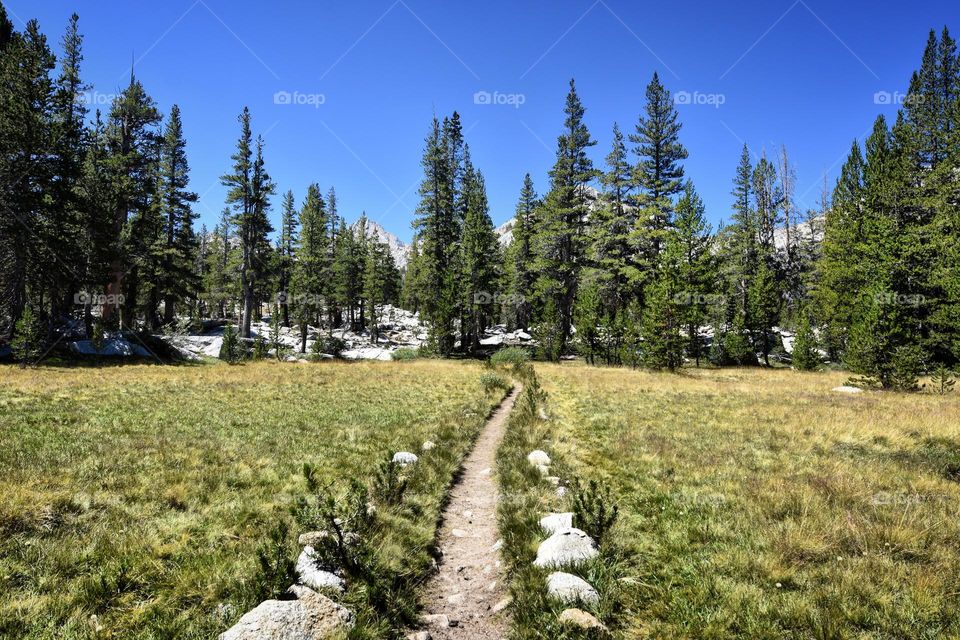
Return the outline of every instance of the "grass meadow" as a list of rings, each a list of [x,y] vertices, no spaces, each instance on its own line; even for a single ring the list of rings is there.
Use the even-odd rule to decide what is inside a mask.
[[[845,374],[752,369],[686,370],[678,376],[617,369],[540,365],[536,367],[550,400],[552,449],[577,473],[610,483],[622,511],[614,532],[616,546],[626,550],[619,577],[621,609],[616,615],[616,635],[628,638],[883,639],[960,637],[960,403],[957,393],[945,396],[869,392],[853,396],[830,391],[845,380]]]
[[[406,363],[364,363],[284,364],[267,361],[235,367],[220,364],[173,367],[141,366],[18,369],[4,366],[0,391],[0,638],[209,638],[226,629],[251,605],[246,587],[255,570],[257,546],[306,488],[300,466],[311,462],[322,480],[368,479],[376,465],[393,450],[416,450],[431,437],[458,449],[451,458],[466,450],[502,391],[485,392],[478,381],[480,365],[424,360]],[[422,510],[420,540],[430,541],[448,477],[432,482]],[[435,468],[453,472],[446,461]]]

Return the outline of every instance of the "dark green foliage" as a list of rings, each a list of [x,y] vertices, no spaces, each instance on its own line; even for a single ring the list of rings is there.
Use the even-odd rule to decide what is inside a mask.
[[[35,364],[36,359],[42,354],[43,336],[42,330],[31,306],[26,305],[20,318],[16,323],[15,336],[10,345],[15,359],[19,362],[21,367]]]
[[[243,360],[245,356],[245,348],[238,335],[236,328],[232,325],[227,325],[224,328],[219,358],[231,364],[235,364]]]
[[[792,364],[795,369],[802,371],[812,371],[820,368],[822,361],[817,345],[816,339],[808,316],[806,312],[801,312],[799,322],[794,339],[793,349],[791,355]]]
[[[392,359],[396,361],[404,361],[415,360],[424,357],[420,349],[412,348],[401,348],[396,350],[392,354]]]
[[[312,351],[314,355],[327,354],[336,357],[340,357],[347,348],[347,344],[342,338],[334,336],[318,336],[312,345]]]
[[[269,343],[270,349],[274,351],[274,355],[277,360],[282,360],[286,354],[287,348],[286,344],[281,339],[281,330],[282,322],[280,314],[280,305],[274,305],[273,311],[271,315],[270,324],[270,341]]]
[[[573,522],[574,526],[584,531],[594,539],[598,545],[602,543],[606,535],[616,522],[619,514],[619,507],[613,498],[609,487],[592,479],[587,482],[574,481],[571,485],[571,491],[573,498]]]
[[[258,334],[253,340],[252,358],[256,360],[266,359],[269,355],[270,345],[266,338],[262,334]]]
[[[379,465],[373,477],[371,494],[374,499],[385,505],[398,505],[402,503],[404,494],[407,488],[407,479],[404,467],[393,462],[392,459],[383,460]]]
[[[267,599],[292,599],[287,590],[290,586],[296,583],[297,577],[295,568],[296,564],[297,550],[289,530],[289,523],[283,518],[270,533],[267,540],[257,548],[257,569],[248,587],[248,602],[253,606]]]
[[[565,351],[573,323],[573,315],[581,271],[585,265],[586,251],[586,218],[589,212],[587,185],[596,173],[586,150],[595,143],[583,121],[585,110],[576,91],[575,83],[571,79],[564,112],[566,116],[563,133],[558,137],[555,163],[550,173],[551,180],[550,189],[538,211],[538,229],[534,241],[535,255],[534,268],[538,275],[535,291],[543,306],[538,323],[538,332],[546,340],[541,346],[545,359],[556,360]]]
[[[934,392],[940,395],[944,395],[952,391],[956,384],[955,374],[943,365],[939,365],[932,374],[931,379],[931,385]]]
[[[499,374],[491,372],[486,372],[481,375],[480,379],[480,383],[484,390],[490,392],[497,389],[506,390],[510,388],[510,383]]]
[[[515,365],[519,363],[528,362],[531,356],[530,352],[526,349],[522,347],[505,347],[492,354],[489,361],[491,365],[495,366],[508,365]]]

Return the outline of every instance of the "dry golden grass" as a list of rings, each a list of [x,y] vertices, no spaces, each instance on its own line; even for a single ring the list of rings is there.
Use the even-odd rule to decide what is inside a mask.
[[[845,380],[846,374],[751,369],[687,370],[678,375],[576,366],[538,365],[554,418],[554,449],[586,477],[603,477],[615,488],[622,511],[616,540],[631,551],[621,634],[633,638],[939,638],[960,636],[960,397],[872,392],[851,396],[830,391]]]
[[[142,366],[20,369],[0,368],[4,383],[0,388],[0,638],[208,638],[225,629],[248,605],[245,587],[254,573],[256,547],[306,488],[299,467],[312,462],[321,480],[369,479],[377,463],[395,449],[418,450],[421,443],[454,426],[461,442],[448,452],[455,460],[502,393],[485,392],[479,383],[480,365],[424,360],[409,363],[293,364],[266,361],[233,367],[221,364],[177,367]],[[446,479],[439,479],[421,505],[428,529],[407,537],[430,540]],[[94,636],[89,616],[97,614],[102,631]],[[420,552],[410,544],[403,552]]]

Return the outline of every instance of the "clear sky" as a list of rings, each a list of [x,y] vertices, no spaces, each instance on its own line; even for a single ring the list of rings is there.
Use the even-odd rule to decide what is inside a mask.
[[[782,0],[641,2],[626,0],[395,0],[313,1],[211,0],[121,1],[3,0],[17,27],[35,17],[56,49],[70,13],[78,11],[85,42],[84,78],[95,86],[92,101],[107,110],[109,97],[125,84],[132,59],[144,86],[166,113],[174,102],[181,107],[201,221],[212,227],[226,194],[218,179],[228,168],[238,133],[236,115],[248,104],[256,131],[266,136],[266,166],[279,186],[272,217],[278,221],[280,193],[292,188],[300,203],[310,182],[337,187],[342,213],[352,220],[363,211],[403,239],[408,240],[421,172],[419,162],[431,115],[460,111],[475,163],[485,174],[495,225],[511,218],[524,173],[531,172],[539,192],[545,192],[569,78],[576,78],[589,129],[598,143],[591,153],[599,166],[609,149],[613,121],[631,133],[644,104],[644,88],[656,70],[669,90],[690,99],[678,106],[683,124],[682,141],[691,153],[685,170],[703,196],[713,223],[729,217],[731,179],[744,141],[756,155],[786,145],[797,171],[800,206],[815,206],[825,170],[832,185],[853,138],[863,138],[878,113],[895,114],[897,100],[918,63],[929,28],[949,27],[960,37],[960,3],[956,0]]]

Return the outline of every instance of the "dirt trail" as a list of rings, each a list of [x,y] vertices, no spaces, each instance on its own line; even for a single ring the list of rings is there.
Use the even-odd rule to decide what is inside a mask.
[[[429,631],[432,640],[495,640],[506,637],[508,625],[503,613],[499,613],[497,605],[503,605],[507,590],[501,579],[500,555],[494,548],[499,538],[496,523],[496,512],[499,496],[493,475],[496,453],[504,433],[507,420],[521,389],[519,384],[505,399],[484,427],[473,449],[463,464],[461,477],[451,491],[439,535],[439,544],[443,554],[437,573],[426,586],[423,630]]]

